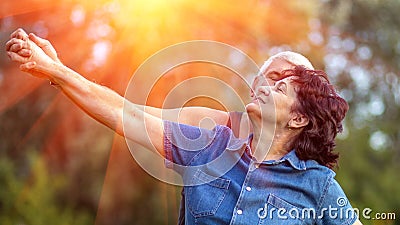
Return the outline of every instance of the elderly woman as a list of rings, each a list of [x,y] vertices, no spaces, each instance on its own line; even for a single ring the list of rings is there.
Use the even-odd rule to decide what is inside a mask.
[[[277,82],[273,87],[261,86],[257,88],[254,101],[250,103],[246,107],[254,132],[247,140],[241,140],[234,137],[231,130],[224,126],[218,126],[212,131],[200,130],[196,128],[164,121],[165,127],[163,153],[167,159],[167,164],[181,173],[186,181],[185,193],[186,207],[185,217],[188,224],[337,224],[354,224],[357,219],[340,186],[334,179],[335,173],[330,169],[336,164],[338,156],[333,150],[335,136],[342,128],[341,122],[348,108],[347,103],[335,91],[322,71],[308,70],[300,66],[284,71],[285,78]],[[266,149],[270,150],[263,153],[264,157],[258,160],[254,151],[262,151]],[[270,127],[275,127],[274,134],[270,139]],[[203,143],[193,145],[192,140]],[[224,166],[219,165],[223,161]]]
[[[280,71],[280,80],[270,87],[264,82],[256,82],[253,99],[245,108],[253,128],[252,133],[248,138],[238,139],[229,127],[219,125],[210,130],[163,120],[147,111],[145,107],[131,103],[125,103],[129,117],[124,134],[119,123],[122,119],[123,99],[112,91],[91,83],[75,72],[63,65],[48,51],[29,41],[25,36],[18,40],[14,38],[7,43],[8,55],[14,61],[20,62],[22,70],[42,78],[46,78],[57,84],[64,93],[89,114],[111,128],[149,149],[154,149],[166,158],[166,166],[181,174],[184,182],[184,211],[182,215],[186,224],[359,224],[357,217],[338,183],[334,179],[335,174],[331,169],[337,162],[338,154],[333,152],[335,136],[342,130],[341,123],[349,106],[336,92],[324,72],[308,69],[302,66]],[[100,120],[101,116],[115,118],[111,120]],[[138,130],[145,130],[148,132],[135,132]]]

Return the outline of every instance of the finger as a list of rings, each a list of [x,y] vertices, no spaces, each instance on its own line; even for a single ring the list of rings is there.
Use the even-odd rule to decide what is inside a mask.
[[[20,56],[18,53],[12,52],[7,52],[8,57],[9,57],[12,61],[22,63],[26,63],[28,59],[25,57]]]
[[[49,41],[38,36],[33,33],[30,33],[29,35],[29,39],[31,40],[40,47],[41,47],[41,48],[46,46],[49,45]]]
[[[11,38],[15,37],[18,33],[25,33],[26,35],[26,32],[21,28],[16,29],[11,35],[10,34]]]
[[[18,43],[14,44],[10,47],[9,51],[16,52],[18,52],[23,49],[27,50],[31,50],[30,49],[27,43],[25,42],[21,42],[23,43]]]
[[[28,49],[21,49],[21,50],[17,52],[20,56],[24,57],[29,58],[32,56],[32,51]]]
[[[29,34],[29,39],[38,46],[52,59],[60,63],[62,63],[61,62],[58,57],[56,51],[50,42],[46,39],[41,38],[38,36],[32,33]]]
[[[20,65],[20,70],[24,72],[28,72],[34,68],[36,67],[36,63],[34,62],[28,62]]]
[[[28,36],[26,32],[22,29],[21,28],[16,31],[19,31],[15,34],[16,38],[21,39],[26,39]]]
[[[10,38],[14,38],[23,39],[25,36],[25,39],[28,35],[22,28],[18,28],[17,30],[13,32],[10,36]]]
[[[20,50],[24,49],[24,45],[21,43],[15,43],[17,44],[13,44],[10,48],[9,51],[16,52],[20,51]]]
[[[16,43],[15,38],[13,38],[8,41],[6,43],[5,48],[6,46],[6,51],[9,51],[11,46]]]
[[[13,44],[9,49],[9,51],[13,52],[17,52],[22,49],[23,49],[22,46],[22,44],[20,43],[15,43],[17,44]]]
[[[10,51],[11,46],[15,44],[21,44],[21,46],[24,42],[23,40],[15,38],[13,38],[7,42],[6,45],[6,51]]]

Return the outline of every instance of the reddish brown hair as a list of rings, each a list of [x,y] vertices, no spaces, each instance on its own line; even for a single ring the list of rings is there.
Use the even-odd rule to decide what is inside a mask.
[[[293,80],[298,101],[292,106],[292,110],[306,116],[309,120],[308,126],[306,125],[293,143],[293,147],[296,151],[297,156],[301,159],[306,160],[310,159],[315,160],[319,163],[330,168],[336,166],[339,154],[333,151],[335,146],[335,140],[337,133],[342,132],[342,122],[348,109],[348,104],[343,98],[339,96],[332,85],[331,85],[325,72],[318,70],[309,70],[302,66],[297,66],[293,69],[284,71],[284,77],[294,76]]]

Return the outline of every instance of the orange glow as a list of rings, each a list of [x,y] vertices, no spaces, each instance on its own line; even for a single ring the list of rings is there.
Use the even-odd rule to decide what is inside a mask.
[[[270,46],[294,45],[307,38],[309,14],[298,10],[287,10],[292,6],[287,1],[177,0],[37,0],[26,0],[20,1],[4,0],[0,10],[0,19],[11,24],[0,30],[9,34],[18,27],[22,27],[29,32],[35,32],[50,40],[58,51],[60,58],[65,64],[93,81],[109,87],[122,95],[134,71],[151,55],[168,46],[190,40],[213,40],[229,44],[240,49],[260,64],[269,56]],[[41,94],[52,96],[51,101],[31,125],[19,133],[21,141],[17,147],[23,149],[32,141],[45,137],[38,150],[49,163],[50,167],[63,172],[73,181],[95,180],[94,186],[101,186],[99,191],[87,197],[97,204],[96,224],[113,213],[122,211],[128,215],[132,212],[128,203],[137,199],[146,192],[142,183],[154,182],[155,189],[160,188],[159,194],[161,211],[168,216],[165,221],[178,216],[175,190],[149,178],[143,178],[146,174],[137,166],[130,154],[123,139],[115,136],[104,127],[104,131],[60,93],[56,94],[51,90]],[[4,75],[0,83],[0,114],[18,106],[22,100],[38,90],[45,81],[31,77],[18,71],[17,66],[5,60],[1,62],[0,73]],[[177,84],[186,79],[198,76],[210,76],[218,78],[228,83],[233,81],[232,75],[220,68],[195,65],[179,67],[168,73],[158,81],[147,100],[147,104],[161,107],[169,91]],[[201,105],[226,110],[218,101],[200,97],[187,100],[185,105]],[[94,178],[84,174],[88,171],[79,171],[78,169],[96,170],[99,174]],[[215,96],[223,96],[224,93],[209,87],[206,91],[214,92]],[[244,96],[248,95],[248,89],[234,86]],[[300,30],[295,34],[287,30]],[[107,164],[101,166],[95,163]],[[74,187],[81,184],[71,184]],[[152,215],[139,215],[144,217]]]
[[[17,3],[15,1],[5,0],[6,1],[2,1],[1,5],[0,14],[0,18],[2,18],[15,15],[19,15],[27,13],[33,12],[50,8],[59,4],[59,2],[50,0],[22,0]]]

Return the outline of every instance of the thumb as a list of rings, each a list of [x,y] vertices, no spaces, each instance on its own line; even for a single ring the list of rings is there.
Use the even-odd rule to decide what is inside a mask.
[[[30,61],[32,62],[28,62],[20,65],[20,70],[24,72],[28,72],[32,69],[36,67],[36,62]]]
[[[49,57],[57,62],[61,63],[61,62],[58,57],[56,51],[52,45],[49,41],[38,36],[33,33],[30,33],[29,35],[29,39],[33,42],[45,52],[45,54],[49,56]]]
[[[29,35],[29,39],[33,41],[34,43],[40,47],[44,47],[42,46],[46,45],[46,40],[42,38],[41,38],[33,33],[30,33]]]

